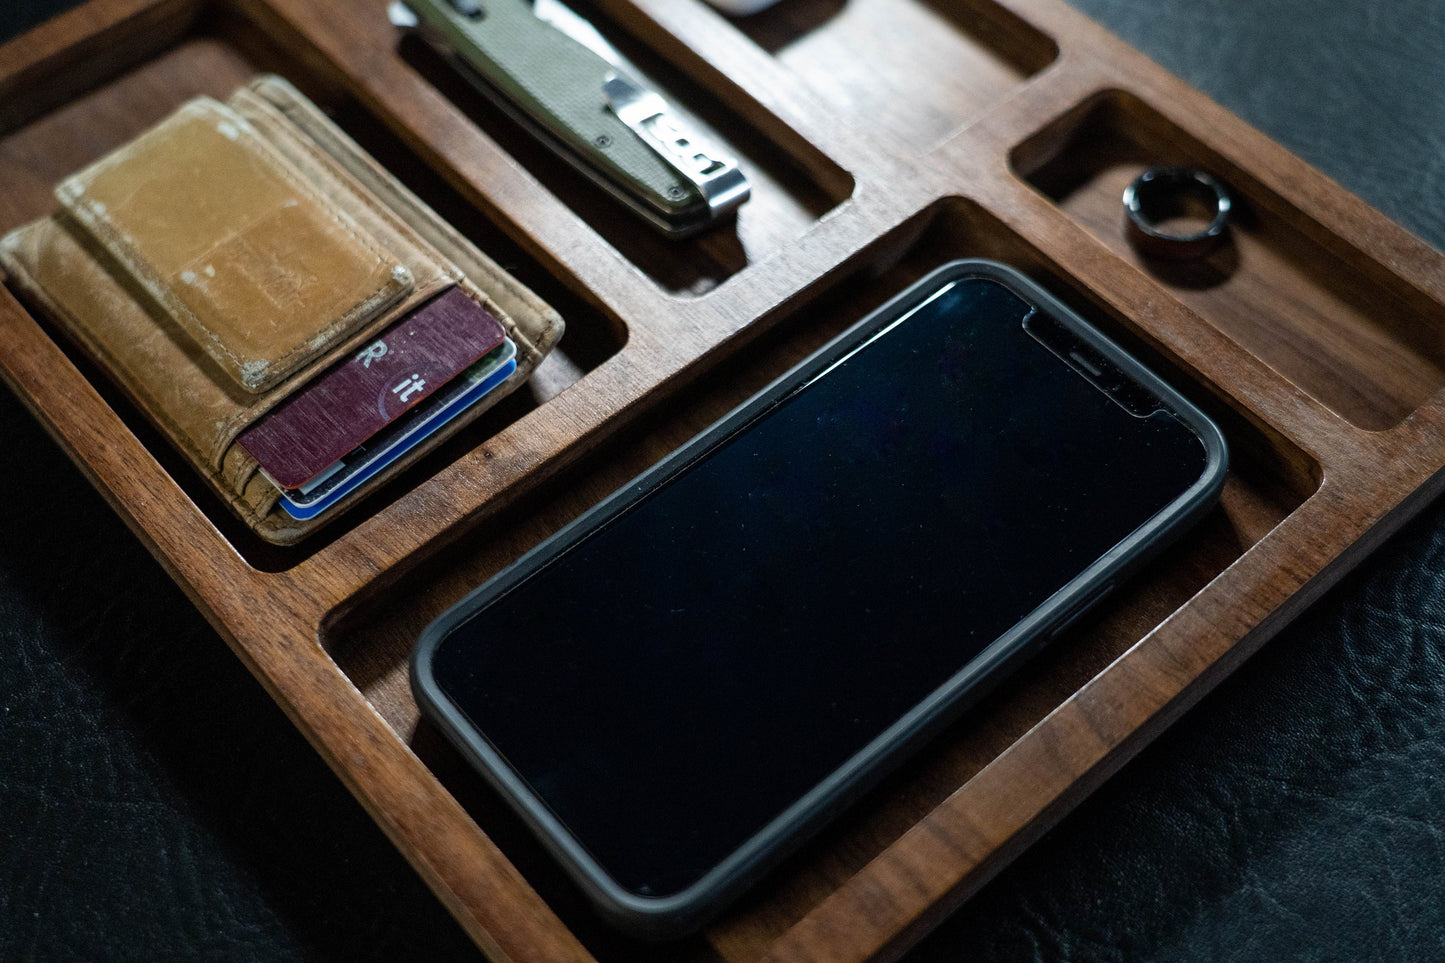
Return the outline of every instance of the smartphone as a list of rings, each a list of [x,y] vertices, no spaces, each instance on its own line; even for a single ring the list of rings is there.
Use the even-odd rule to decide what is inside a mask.
[[[447,611],[423,631],[412,659],[412,684],[421,708],[521,815],[607,919],[635,935],[664,939],[694,930],[1029,654],[1049,641],[1214,503],[1223,482],[1228,452],[1222,432],[1193,404],[1025,276],[994,262],[967,259],[939,268]]]

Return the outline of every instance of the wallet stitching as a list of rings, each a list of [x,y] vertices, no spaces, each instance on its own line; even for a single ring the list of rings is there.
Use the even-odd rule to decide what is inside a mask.
[[[370,211],[438,267],[440,276],[453,284],[475,303],[501,319],[509,329],[508,336],[515,336],[515,322],[427,239],[377,195],[372,185],[366,184],[334,156],[327,153],[308,131],[278,109],[279,116],[264,118],[277,126],[274,132],[287,139],[289,144],[308,156],[338,190]],[[247,453],[248,468],[238,472],[235,487],[243,492],[259,467]],[[233,419],[222,434],[226,441],[217,445],[223,451],[233,445],[236,434]],[[245,105],[265,113],[270,104],[259,97]],[[275,491],[272,507],[279,498],[279,490],[262,476],[266,488]],[[363,492],[372,490],[369,483],[356,491]],[[244,116],[240,108],[233,108],[240,115]],[[323,189],[314,185],[314,189],[321,193]],[[443,288],[444,282],[435,285]]]
[[[288,82],[274,75],[263,75],[245,88],[290,121],[293,134],[304,142],[324,148],[325,156],[342,168],[404,221],[396,206],[410,210],[472,263],[479,278],[463,271],[470,284],[476,285],[519,347],[519,366],[525,363],[530,373],[556,342],[563,324],[555,309],[485,255],[436,212],[380,166]],[[486,293],[480,283],[503,289],[530,312],[538,329],[536,340]],[[354,161],[359,170],[354,170],[341,159],[340,153]],[[428,237],[428,241],[434,248],[439,242]],[[445,260],[456,262],[443,252]],[[414,232],[421,231],[407,222]]]
[[[90,356],[103,361],[103,366],[109,369],[108,352],[102,350],[74,314],[52,296],[38,279],[18,257],[13,257],[4,267],[53,315],[66,321],[62,327],[72,339],[79,341]],[[166,436],[201,464],[205,464],[205,456],[154,395],[132,379],[128,378],[119,382],[124,394],[132,396],[143,411],[162,423]],[[39,221],[18,229],[5,237],[2,243],[6,251],[17,249],[19,240],[24,233],[38,226]],[[216,472],[208,470],[202,473],[215,480],[218,491],[224,488]],[[37,259],[51,256],[51,248],[47,245],[37,251]],[[54,231],[64,231],[63,227],[52,222]]]
[[[408,454],[346,497],[324,516],[303,520],[294,519],[284,513],[276,514],[281,493],[261,475],[253,458],[242,450],[247,467],[239,472],[235,488],[227,484],[220,471],[209,467],[201,473],[216,491],[244,521],[273,535],[287,535],[297,540],[348,509],[367,494],[408,468],[432,449],[427,447]],[[72,313],[52,297],[20,258],[14,254],[28,231],[41,225],[35,223],[16,230],[0,239],[0,253],[6,270],[54,316],[65,319],[63,328],[73,339],[78,340],[91,356],[100,359],[108,358]],[[204,456],[169,414],[140,383],[128,379],[120,384],[126,393],[133,395],[142,410],[159,422],[170,440],[200,463]],[[519,383],[513,380],[522,374],[521,369],[471,410],[435,435],[439,442],[451,437],[505,397]],[[263,484],[258,500],[266,506],[264,511],[248,498],[247,492],[254,480]],[[37,249],[41,257],[48,256],[51,250],[47,246]],[[51,221],[52,230],[60,231],[64,228]]]
[[[316,146],[287,127],[286,117],[266,118],[278,124],[274,131],[306,154],[340,192],[375,215],[406,240],[423,258],[432,262],[440,269],[441,276],[458,285],[463,279],[460,271],[433,249],[429,243],[378,200],[367,198],[336,171],[328,168],[328,160],[344,171],[344,167],[326,155]],[[218,434],[212,454],[215,459],[223,459],[244,424],[252,420],[254,409],[245,409],[236,413]],[[289,167],[295,166],[294,162],[256,126],[256,122],[244,116],[238,108],[230,107]],[[325,189],[309,181],[307,187],[325,200],[329,207],[339,207],[339,202],[326,195]],[[255,468],[238,474],[236,487],[243,490]],[[297,176],[304,179],[308,176],[298,169]],[[264,102],[250,106],[265,107]],[[400,258],[387,252],[399,262]]]
[[[541,338],[556,327],[559,319],[554,309],[518,280],[488,259],[428,205],[402,185],[388,181],[374,169],[375,162],[350,140],[330,127],[330,122],[312,105],[293,94],[294,88],[282,78],[267,76],[249,85],[260,96],[263,85],[285,99],[283,103],[267,97],[266,102],[288,117],[292,123],[312,144],[319,145],[323,139],[335,150],[343,151],[363,168],[364,173],[351,170],[333,154],[325,154],[374,194],[387,194],[396,202],[411,209],[476,262],[487,284],[503,287],[512,297],[528,306],[535,313],[542,328]],[[510,335],[521,340],[537,361],[544,355],[508,313],[492,302],[491,307],[509,328]],[[480,290],[480,279],[469,278]],[[405,223],[405,219],[393,210],[393,215]],[[406,227],[419,234],[418,230],[408,223]],[[294,114],[303,115],[303,120],[295,119]],[[467,251],[472,246],[476,256]]]
[[[124,160],[117,152],[62,183],[56,190],[61,200],[103,232],[110,248],[127,267],[155,286],[158,299],[173,313],[186,319],[234,364],[233,376],[253,393],[265,390],[292,370],[295,356],[306,351],[319,352],[314,343],[319,337],[323,344],[334,339],[338,331],[351,327],[360,314],[375,312],[410,279],[410,273],[401,263],[371,293],[319,331],[274,359],[264,359],[264,374],[258,378],[247,378],[244,362],[173,293],[173,287],[156,272],[144,254],[125,237],[104,208],[97,210],[97,203],[84,195],[86,186],[98,176]],[[361,247],[375,255],[373,266],[384,264],[391,256],[372,239],[359,232],[359,226],[343,215],[337,205],[311,185],[299,181],[289,169],[290,162],[262,137],[252,124],[235,111],[213,101],[197,100],[186,104],[177,112],[239,122],[239,129],[249,135],[249,145],[271,161],[267,171],[318,203],[318,207]]]
[[[518,369],[475,405],[432,435],[435,444],[412,449],[358,488],[349,493],[324,513],[310,519],[295,519],[279,507],[280,497],[279,490],[271,503],[271,510],[257,522],[257,527],[273,535],[286,535],[298,540],[320,526],[328,523],[346,512],[370,493],[407,471],[442,444],[464,430],[528,379],[532,373],[519,365]]]
[[[387,179],[393,175],[377,171],[375,161],[330,126],[330,122],[310,103],[293,95],[289,82],[271,75],[252,82],[249,88],[290,122],[289,132],[300,146],[315,151],[346,172],[380,204],[384,216],[402,221],[409,232],[421,237],[421,230],[407,221],[393,205],[405,206],[476,264],[488,284],[502,287],[533,313],[539,326],[538,344],[520,330],[520,325],[490,297],[475,279],[464,271],[429,238],[423,238],[439,254],[467,296],[495,314],[508,329],[508,334],[527,346],[529,358],[519,355],[517,371],[474,407],[432,436],[438,445],[464,430],[528,379],[545,352],[539,347],[562,325],[555,310],[513,276],[503,271],[405,186]],[[345,513],[367,495],[409,469],[437,446],[430,444],[407,454],[338,502],[326,514],[305,520],[294,519],[279,507],[279,491],[267,515],[256,526],[277,538],[293,542]],[[341,154],[354,161],[359,170],[348,165]],[[270,98],[262,93],[262,88],[269,88]]]
[[[351,183],[348,177],[355,179],[355,175],[334,157],[328,154],[311,138],[301,135],[286,116],[267,118],[277,123],[279,132],[316,163],[341,191],[380,218],[439,268],[442,274],[459,283],[464,277],[461,271],[432,244],[379,198],[374,196],[368,197],[362,190],[370,190],[368,185]],[[263,109],[269,105],[262,101],[251,105]],[[280,152],[280,148],[272,144],[273,148]]]
[[[436,286],[445,287],[443,277],[458,285],[473,300],[495,314],[521,343],[534,349],[528,364],[520,357],[517,371],[480,403],[437,434],[437,442],[454,436],[499,402],[527,378],[541,355],[518,325],[473,278],[485,279],[488,286],[502,289],[528,310],[543,342],[561,323],[554,310],[518,280],[505,272],[403,186],[387,180],[391,175],[329,127],[330,121],[311,108],[321,119],[320,125],[305,115],[306,101],[296,101],[295,110],[258,97],[262,108],[273,105],[290,140],[324,162],[322,166],[335,182],[408,239],[419,238],[422,252],[431,252],[442,269]],[[381,485],[404,472],[433,449],[434,445],[419,447],[348,496],[325,515],[309,520],[295,520],[278,507],[280,493],[260,474],[254,460],[243,451],[232,487],[150,395],[135,386],[143,383],[129,378],[119,382],[166,431],[168,438],[191,457],[211,486],[246,523],[278,544],[291,544],[347,511]],[[54,314],[68,322],[63,326],[109,369],[108,355],[99,352],[81,325],[43,290],[22,266],[13,272]],[[441,247],[453,247],[478,269],[474,275],[463,270]],[[0,254],[14,248],[17,231],[0,241]],[[277,77],[269,86],[285,90],[291,86]],[[254,410],[248,407],[232,417],[244,418]],[[267,511],[259,512],[253,500],[259,498]],[[419,218],[423,226],[413,225],[406,217]],[[263,146],[281,151],[263,138]],[[427,230],[439,236],[437,241],[426,235]],[[217,445],[223,455],[230,445]]]
[[[219,466],[216,473],[227,487],[242,492],[260,466],[244,448],[239,448],[244,457],[233,481],[227,481],[224,474],[226,454],[236,445],[236,439],[247,426],[260,420],[291,396],[292,390],[282,392],[277,390],[270,393],[264,407],[260,402],[238,410],[223,421],[212,442],[211,463]],[[447,288],[456,286],[465,292],[465,285],[445,275],[417,291],[414,310]],[[328,369],[344,359],[344,355],[333,358],[327,365]],[[399,322],[404,315],[398,315],[392,323]]]
[[[230,452],[231,447],[235,447],[238,452],[239,467],[234,474],[234,478],[229,484],[239,491],[243,491],[257,473],[259,469],[259,463],[243,448],[228,445],[226,452],[222,455],[223,461],[222,467],[224,471],[224,456]]]

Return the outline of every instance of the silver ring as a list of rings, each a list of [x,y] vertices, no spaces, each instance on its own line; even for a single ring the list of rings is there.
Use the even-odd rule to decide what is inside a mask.
[[[1127,231],[1130,241],[1140,253],[1151,257],[1176,260],[1202,257],[1214,249],[1225,235],[1233,203],[1229,192],[1219,180],[1201,170],[1179,167],[1154,167],[1140,174],[1126,189],[1123,195]],[[1210,223],[1202,230],[1188,234],[1167,233],[1159,228],[1159,221],[1188,207],[1192,201],[1214,212]]]

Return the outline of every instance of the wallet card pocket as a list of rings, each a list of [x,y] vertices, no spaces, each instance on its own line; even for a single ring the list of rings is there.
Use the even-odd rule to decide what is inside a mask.
[[[0,237],[0,263],[17,289],[96,359],[253,531],[275,544],[291,544],[343,511],[460,429],[527,378],[563,332],[557,313],[438,217],[283,79],[263,75],[223,104],[203,98],[57,187],[63,210]],[[351,491],[324,515],[293,517],[277,507],[283,493],[236,438],[403,320],[458,297],[490,317],[516,351],[515,370],[496,389]],[[286,285],[290,255],[300,258],[334,257],[338,262],[326,277],[334,288],[312,301],[304,314],[270,311],[270,301],[308,300]],[[276,227],[301,214],[297,235],[315,239],[314,249],[298,252],[295,238],[276,238]],[[159,174],[180,164],[208,162],[221,158],[210,173]]]

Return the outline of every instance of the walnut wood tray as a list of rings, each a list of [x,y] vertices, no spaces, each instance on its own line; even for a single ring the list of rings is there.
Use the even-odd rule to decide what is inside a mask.
[[[0,371],[372,814],[484,951],[499,960],[864,960],[894,957],[1131,756],[1440,489],[1445,450],[1445,258],[1057,0],[789,0],[766,15],[730,22],[696,0],[599,0],[592,11],[617,43],[739,153],[755,188],[735,225],[686,242],[664,242],[624,215],[453,78],[433,54],[390,29],[380,0],[95,0],[0,48],[0,232],[52,209],[51,186],[201,92],[222,97],[260,70],[285,74],[447,218],[564,313],[569,332],[530,386],[329,530],[291,551],[251,538],[82,356],[0,289]],[[858,317],[937,264],[961,256],[989,256],[1019,266],[1140,351],[1226,426],[1235,460],[1220,507],[1190,536],[831,827],[701,936],[662,947],[633,943],[606,930],[500,803],[419,717],[406,683],[405,660],[417,632],[438,612]],[[1137,170],[1168,162],[1208,168],[1232,186],[1241,204],[1232,244],[1195,266],[1142,264],[1122,238],[1119,193]]]

